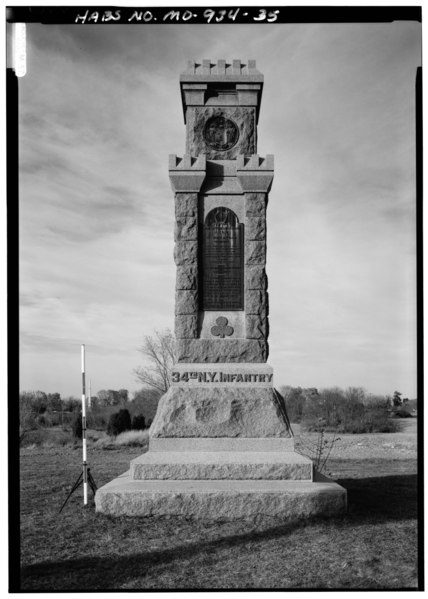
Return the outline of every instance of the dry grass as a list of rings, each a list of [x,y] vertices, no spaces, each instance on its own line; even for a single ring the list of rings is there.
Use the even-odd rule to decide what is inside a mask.
[[[414,459],[332,460],[329,468],[348,490],[349,510],[345,517],[327,520],[318,519],[285,523],[261,518],[257,521],[226,522],[222,523],[194,522],[176,518],[114,518],[94,513],[93,506],[83,509],[81,488],[75,492],[60,516],[58,511],[80,471],[81,448],[49,448],[22,449],[21,470],[22,590],[34,591],[162,589],[390,589],[417,588],[417,512],[416,463]],[[88,454],[92,473],[99,487],[129,468],[129,461],[141,453],[141,448],[124,447],[107,451],[94,449]]]
[[[25,447],[28,446],[46,446],[48,447],[69,445],[73,443],[73,438],[70,431],[64,431],[59,427],[41,427],[37,429],[25,432],[21,445]]]
[[[96,448],[110,449],[120,447],[139,447],[141,453],[141,448],[148,448],[149,434],[148,430],[134,430],[124,432],[116,436],[117,437],[104,436],[98,439],[95,444]]]
[[[42,447],[49,448],[80,445],[81,441],[75,439],[70,430],[63,430],[59,427],[41,427],[35,430],[26,432],[21,445],[27,449],[33,449],[36,447]],[[93,445],[100,449],[108,449],[126,446],[130,446],[144,448],[148,446],[148,430],[137,430],[127,431],[115,437],[111,437],[104,432],[92,429],[87,429],[86,435],[89,446]]]

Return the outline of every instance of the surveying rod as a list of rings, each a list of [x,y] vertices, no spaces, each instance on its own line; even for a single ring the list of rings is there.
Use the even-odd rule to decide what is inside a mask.
[[[81,358],[82,380],[82,438],[83,460],[83,485],[84,501],[84,505],[87,505],[88,501],[88,493],[87,489],[88,485],[87,466],[86,437],[86,407],[85,384],[85,346],[83,343],[81,346]]]

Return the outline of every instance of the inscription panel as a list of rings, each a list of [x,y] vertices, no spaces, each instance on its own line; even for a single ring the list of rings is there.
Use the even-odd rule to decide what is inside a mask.
[[[183,363],[174,365],[171,380],[171,385],[181,387],[226,387],[230,386],[239,387],[246,387],[273,388],[273,368],[266,364],[243,364],[209,363],[205,364],[187,363]]]
[[[203,228],[202,251],[202,310],[244,310],[244,265],[243,261],[244,241],[244,227],[239,222],[235,214],[227,208],[220,207],[210,211]]]
[[[206,371],[199,371],[192,370],[183,372],[173,371],[172,374],[172,384],[187,383],[187,384],[214,383],[265,383],[267,384],[272,382],[273,374],[271,373],[234,373],[224,372],[220,370]]]

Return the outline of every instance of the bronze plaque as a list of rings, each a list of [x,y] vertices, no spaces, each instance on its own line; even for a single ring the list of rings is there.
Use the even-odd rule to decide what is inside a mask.
[[[202,310],[244,310],[244,288],[243,239],[244,228],[232,211],[226,208],[218,208],[210,212],[203,228],[202,251]]]
[[[230,119],[221,116],[217,116],[209,119],[205,125],[204,136],[206,144],[211,148],[218,151],[225,151],[230,149],[237,143],[239,136],[238,126]]]

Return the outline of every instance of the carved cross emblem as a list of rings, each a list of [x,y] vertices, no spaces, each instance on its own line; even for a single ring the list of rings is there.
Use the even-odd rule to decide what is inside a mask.
[[[239,136],[239,131],[237,126],[233,121],[222,116],[216,116],[209,119],[206,124],[205,127],[204,135],[207,145],[216,150],[221,151],[229,150],[231,148],[237,143]]]
[[[218,336],[221,338],[232,335],[234,331],[233,327],[228,326],[228,319],[224,317],[218,317],[216,320],[216,326],[211,327],[211,332],[213,336]]]

